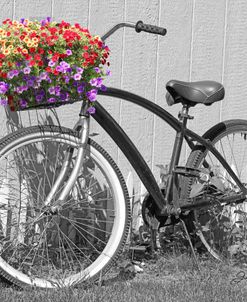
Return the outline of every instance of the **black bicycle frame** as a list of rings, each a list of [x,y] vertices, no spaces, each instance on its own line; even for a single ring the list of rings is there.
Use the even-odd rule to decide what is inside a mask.
[[[111,137],[122,151],[140,178],[147,190],[153,198],[160,211],[164,210],[166,203],[166,201],[150,169],[140,153],[124,131],[120,126],[104,108],[96,100],[95,104],[96,112],[93,116],[94,118],[100,125]],[[183,132],[184,137],[191,148],[194,146],[194,141],[198,143],[214,154],[215,156],[226,170],[242,191],[245,196],[247,194],[247,190],[232,169],[221,155],[213,146],[211,142],[198,135],[194,132],[188,129],[183,127],[182,123],[161,107],[154,103],[144,98],[129,92],[114,88],[107,88],[107,91],[99,91],[99,94],[102,95],[119,98],[123,100],[129,101],[144,108],[158,116],[172,127],[176,131],[178,135]],[[178,152],[174,146],[172,158],[174,156],[174,152]]]

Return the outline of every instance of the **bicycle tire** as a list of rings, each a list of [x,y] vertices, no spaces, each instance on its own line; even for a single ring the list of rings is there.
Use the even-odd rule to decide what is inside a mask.
[[[32,286],[43,288],[55,288],[75,286],[81,283],[93,282],[107,272],[121,253],[128,235],[131,213],[127,188],[121,172],[108,153],[94,141],[89,138],[83,167],[67,200],[56,213],[52,213],[44,204],[44,200],[61,168],[65,152],[69,148],[74,151],[69,169],[72,169],[79,140],[77,132],[61,127],[47,125],[24,128],[8,135],[0,140],[0,274],[14,284],[21,287]]]
[[[203,244],[213,257],[219,260],[229,256],[230,247],[236,240],[237,231],[241,231],[242,226],[246,229],[246,225],[243,223],[246,216],[247,210],[246,204],[244,203],[238,205],[234,204],[228,205],[227,204],[219,206],[216,201],[206,208],[193,211],[191,216],[196,233],[200,238]],[[229,175],[222,166],[211,153],[198,145],[197,144],[190,154],[187,161],[186,166],[193,168],[204,168],[202,175],[205,180],[188,177],[183,177],[183,181],[181,187],[181,198],[188,201],[196,194],[204,196],[203,194],[209,194],[217,200],[217,194],[221,195],[235,193],[239,190]],[[246,150],[247,143],[246,139],[247,135],[247,121],[243,120],[231,120],[219,123],[207,131],[203,136],[206,139],[210,140],[212,143],[225,159],[243,183],[247,184],[247,178],[246,169],[247,165]],[[205,158],[210,167],[205,167]],[[192,193],[193,185],[195,190]],[[234,212],[237,210],[239,213]]]

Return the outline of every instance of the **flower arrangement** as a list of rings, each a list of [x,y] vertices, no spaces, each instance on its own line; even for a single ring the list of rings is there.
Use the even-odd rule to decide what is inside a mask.
[[[109,53],[109,49],[101,40],[99,36],[92,36],[87,29],[82,27],[77,23],[73,25],[64,21],[60,23],[52,22],[50,17],[40,22],[23,19],[19,21],[5,20],[0,28],[0,104],[4,106],[9,105],[11,110],[21,110],[41,105],[48,106],[63,104],[72,100],[87,100],[89,104],[88,112],[92,114],[95,110],[93,103],[96,99],[98,89],[105,90],[106,88],[103,84],[103,80],[105,76],[110,75],[110,71],[103,66],[110,66],[107,60]]]

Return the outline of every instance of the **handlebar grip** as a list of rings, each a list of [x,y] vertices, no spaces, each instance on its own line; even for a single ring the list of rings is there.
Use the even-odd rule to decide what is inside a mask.
[[[153,25],[148,24],[144,24],[142,21],[138,21],[136,24],[135,29],[137,33],[138,31],[138,33],[142,31],[144,31],[150,33],[162,35],[164,36],[165,34],[166,36],[167,30],[164,28]]]

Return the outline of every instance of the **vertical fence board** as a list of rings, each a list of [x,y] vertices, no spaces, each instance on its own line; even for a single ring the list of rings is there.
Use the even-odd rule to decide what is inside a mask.
[[[36,0],[22,1],[19,0],[15,1],[15,17],[17,20],[21,18],[30,18],[34,19],[34,18],[38,19],[38,20],[52,15],[52,0]]]
[[[157,96],[156,103],[175,116],[181,108],[181,104],[168,107],[165,99],[166,89],[166,83],[171,79],[176,79],[185,81],[189,80],[189,66],[191,41],[192,1],[186,1],[181,0],[174,2],[166,1],[165,3],[161,0],[160,21],[160,26],[167,27],[167,36],[159,38],[158,60],[157,79]],[[175,131],[161,120],[158,118],[155,119],[155,129],[154,146],[153,163],[155,176],[159,174],[159,168],[155,165],[160,164],[164,165],[169,164],[175,135]]]
[[[247,105],[246,107],[247,89],[247,49],[247,2],[243,0],[239,0],[237,1],[228,1],[227,29],[226,36],[226,46],[225,65],[223,78],[226,91],[226,96],[222,106],[222,120],[233,118],[242,118],[246,119],[247,115]]]
[[[101,36],[112,27],[118,23],[123,22],[124,18],[124,1],[120,0],[111,0],[109,1],[105,0],[100,2],[96,0],[92,0],[90,8],[90,22],[89,22],[91,33],[97,34]],[[106,40],[106,45],[108,45],[110,49],[110,56],[109,60],[111,64],[109,68],[111,71],[112,75],[105,80],[105,84],[114,87],[120,87],[121,83],[121,73],[123,45],[123,30],[121,29],[116,32],[110,38]],[[95,138],[110,154],[116,162],[117,160],[118,149],[111,139],[105,132],[103,133],[99,126],[93,121],[92,124],[92,132],[98,132],[102,135],[95,137]],[[120,102],[118,99],[114,98],[99,96],[98,100],[109,112],[113,116],[118,122],[120,118]]]
[[[206,2],[202,0],[196,0],[195,5],[193,31],[193,42],[191,72],[191,81],[210,80],[221,82],[222,76],[223,53],[224,47],[224,39],[225,17],[226,1],[222,0],[218,1],[210,0]],[[210,106],[198,105],[191,110],[191,114],[195,116],[194,120],[189,122],[189,127],[193,130],[201,134],[202,134],[210,127],[217,123],[220,118],[220,110],[221,104],[218,102]]]
[[[134,30],[126,29],[124,49],[124,61],[122,73],[123,78],[122,83],[122,88],[130,91],[154,101],[155,91],[156,59],[157,43],[157,36],[142,32],[138,35]],[[126,131],[146,160],[149,166],[151,167],[153,132],[153,115],[140,107],[124,101],[121,105],[121,118],[120,123]],[[141,2],[129,1],[126,2],[126,20],[134,22],[141,20],[145,23],[156,24],[158,23],[159,1],[148,1],[146,0]],[[126,164],[121,154],[120,153],[119,162],[122,167],[125,176],[130,168],[129,164]],[[137,185],[137,178],[135,177],[135,186]]]

